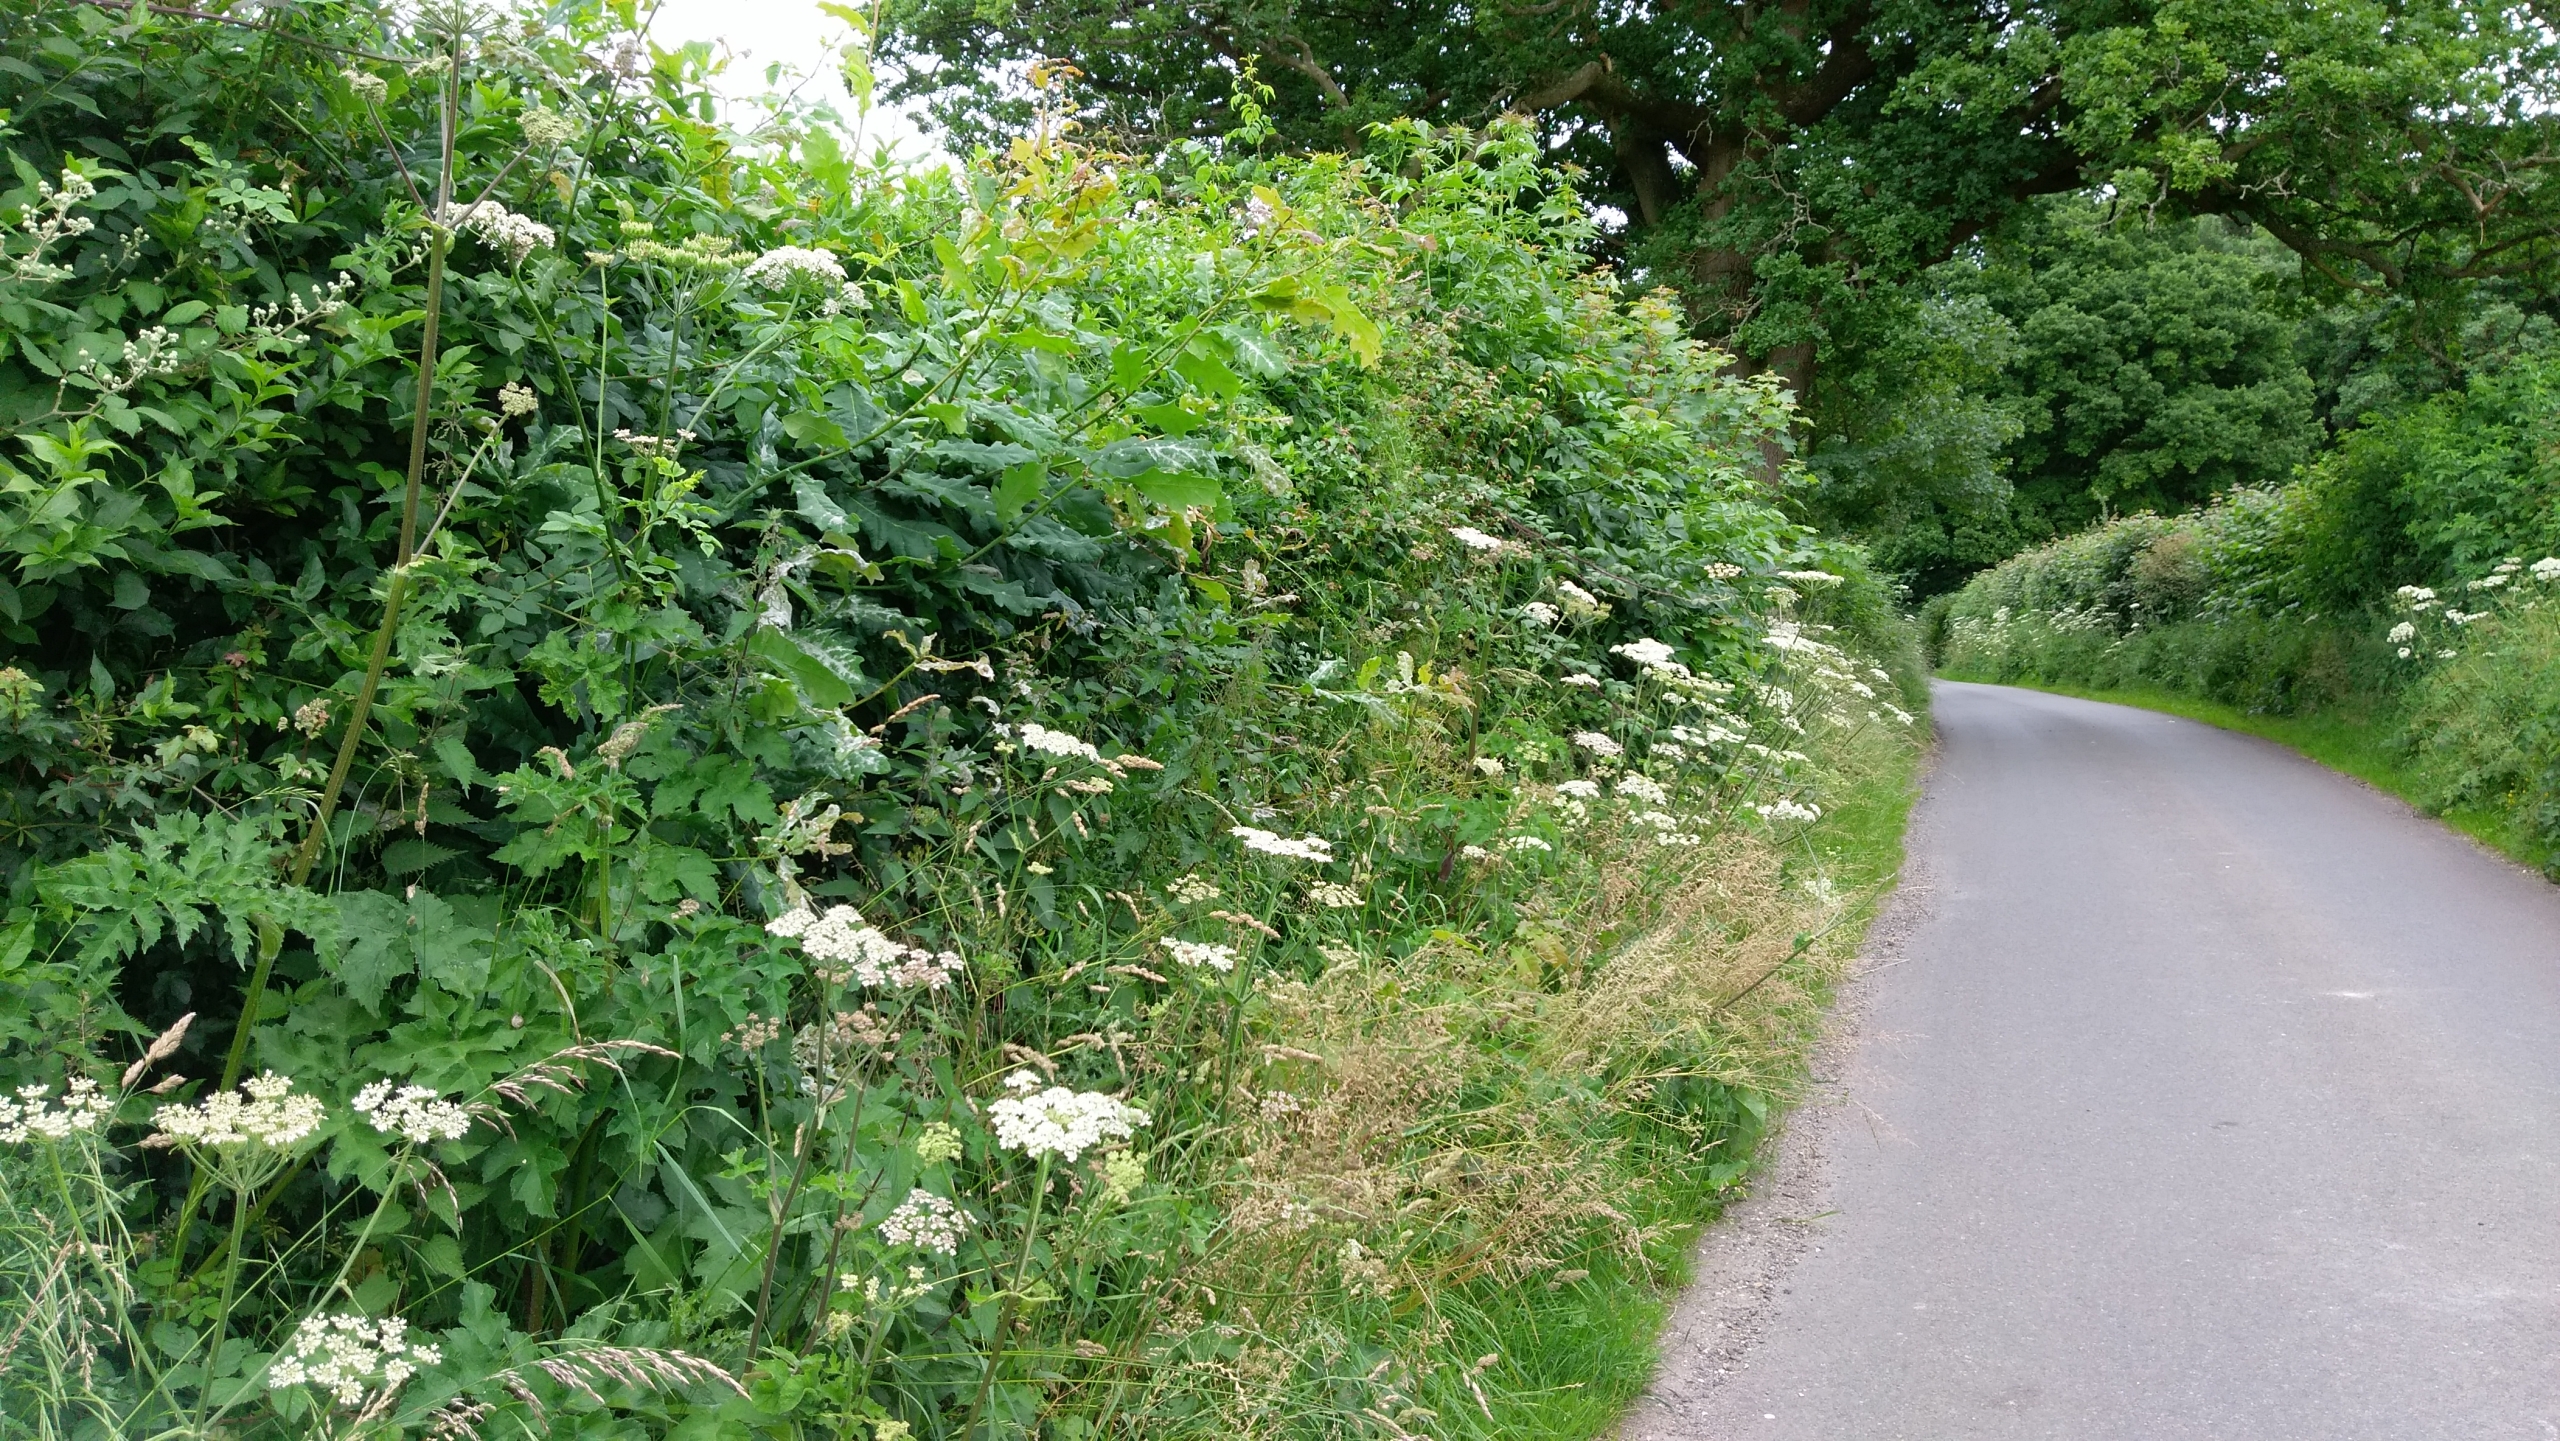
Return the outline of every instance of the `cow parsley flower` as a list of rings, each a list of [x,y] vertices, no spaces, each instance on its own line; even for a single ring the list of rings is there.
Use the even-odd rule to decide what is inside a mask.
[[[1562,614],[1554,605],[1541,601],[1531,601],[1519,607],[1517,612],[1520,616],[1541,626],[1551,628],[1558,624]]]
[[[2416,628],[2412,622],[2404,621],[2392,627],[2387,636],[2388,641],[2396,645],[2405,643],[2413,639],[2416,633]]]
[[[96,1082],[82,1075],[69,1078],[62,1098],[48,1104],[50,1085],[36,1084],[19,1087],[16,1101],[0,1098],[0,1142],[19,1143],[32,1139],[58,1143],[73,1135],[92,1133],[113,1113],[113,1104],[102,1094]]]
[[[890,1245],[910,1247],[946,1257],[955,1255],[967,1232],[967,1215],[952,1201],[922,1188],[916,1188],[877,1226],[880,1237]]]
[[[1188,966],[1204,966],[1222,973],[1231,972],[1236,964],[1237,954],[1233,947],[1221,944],[1166,937],[1158,943],[1179,963]]]
[[[1466,526],[1448,527],[1448,534],[1470,549],[1488,553],[1501,550],[1505,544],[1501,539],[1476,528]]]
[[[1176,879],[1165,887],[1167,896],[1178,904],[1202,904],[1219,899],[1223,893],[1217,885],[1195,872]]]
[[[1556,792],[1560,797],[1585,802],[1597,799],[1602,794],[1598,783],[1585,779],[1574,779],[1561,782],[1556,786]]]
[[[1819,808],[1810,804],[1784,799],[1772,803],[1755,805],[1753,809],[1765,820],[1776,821],[1802,821],[1809,822],[1819,818]]]
[[[829,252],[797,246],[783,246],[766,251],[745,267],[744,274],[749,281],[768,291],[781,291],[802,279],[817,280],[831,291],[840,293],[847,279],[841,262]]]
[[[1783,570],[1775,573],[1776,578],[1796,584],[1820,588],[1841,584],[1843,578],[1835,574],[1819,570]]]
[[[1595,690],[1602,689],[1603,683],[1598,677],[1576,672],[1563,675],[1560,680],[1564,685]]]
[[[461,1140],[471,1125],[471,1115],[462,1105],[442,1100],[435,1089],[418,1085],[400,1086],[386,1079],[369,1084],[357,1093],[350,1108],[366,1118],[377,1133],[400,1136],[412,1144],[425,1144],[434,1140]]]
[[[1542,837],[1526,834],[1510,836],[1503,843],[1506,848],[1515,851],[1523,851],[1534,850],[1544,852],[1552,852],[1554,848],[1552,844]]]
[[[368,1390],[375,1390],[377,1400],[397,1391],[420,1367],[440,1364],[442,1357],[438,1346],[408,1340],[406,1322],[394,1316],[377,1321],[356,1313],[307,1317],[269,1367],[266,1379],[271,1390],[306,1384],[328,1393],[342,1407],[355,1408],[366,1403]]]
[[[2547,583],[2560,580],[2560,557],[2548,556],[2534,562],[2528,569],[2536,580]]]
[[[1247,849],[1264,854],[1328,864],[1333,858],[1330,840],[1312,835],[1291,839],[1253,826],[1234,826],[1229,833],[1243,842]]]
[[[1606,616],[1610,608],[1592,593],[1569,580],[1558,580],[1557,587],[1565,617],[1579,623]]]
[[[1019,1088],[1021,1094],[996,1100],[987,1107],[999,1146],[1037,1158],[1056,1156],[1071,1162],[1108,1140],[1125,1140],[1150,1121],[1147,1112],[1101,1092],[1078,1092],[1057,1086],[1035,1091],[1037,1080],[1020,1071],[1015,1078],[1030,1083]]]

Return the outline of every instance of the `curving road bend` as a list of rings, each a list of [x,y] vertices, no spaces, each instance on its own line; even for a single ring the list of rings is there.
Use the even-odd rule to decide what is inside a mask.
[[[2052,1441],[2552,1441],[2560,1436],[2560,890],[2382,795],[2265,742],[2152,713],[2000,687],[1942,684],[1935,695],[1940,751],[1910,836],[1912,865],[1815,1072],[1821,1093],[1793,1118],[1754,1197],[1702,1242],[1699,1281],[1674,1315],[1653,1389],[1622,1429],[1627,1441],[1949,1441],[1953,1438],[2048,1438]]]

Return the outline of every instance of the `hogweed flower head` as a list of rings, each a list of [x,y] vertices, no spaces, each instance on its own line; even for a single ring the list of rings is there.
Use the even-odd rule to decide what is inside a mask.
[[[939,991],[966,968],[964,958],[954,951],[933,952],[901,943],[867,922],[853,906],[838,905],[820,914],[803,905],[766,924],[767,933],[797,942],[814,963],[820,977],[838,985],[849,979],[867,987],[891,986]]]
[[[914,1153],[919,1164],[927,1166],[949,1162],[961,1156],[964,1149],[962,1139],[957,1129],[947,1123],[933,1122],[922,1127],[914,1143]]]
[[[1130,1150],[1114,1151],[1104,1158],[1096,1169],[1100,1196],[1104,1204],[1121,1205],[1129,1201],[1146,1181],[1145,1159]]]
[[[215,1092],[192,1105],[168,1104],[155,1110],[153,1121],[165,1143],[220,1150],[234,1149],[288,1151],[312,1134],[325,1118],[326,1109],[316,1097],[293,1094],[291,1079],[268,1072],[243,1083],[238,1092]]]
[[[1257,827],[1240,825],[1231,828],[1230,834],[1243,842],[1247,849],[1260,853],[1285,858],[1327,863],[1334,859],[1330,840],[1312,835],[1291,839]]]
[[[437,1140],[461,1140],[471,1126],[471,1114],[463,1105],[443,1100],[435,1089],[419,1085],[398,1086],[389,1080],[373,1082],[358,1092],[350,1108],[366,1118],[376,1132],[399,1136],[415,1145]]]
[[[1159,942],[1160,946],[1169,951],[1178,963],[1188,966],[1204,966],[1221,973],[1232,972],[1238,956],[1233,947],[1221,944],[1166,937]]]
[[[1602,758],[1614,758],[1623,754],[1623,747],[1619,742],[1604,734],[1590,731],[1581,731],[1573,734],[1571,740],[1574,745]]]
[[[581,127],[568,116],[538,106],[528,108],[519,119],[520,130],[529,146],[538,150],[547,150],[571,143],[581,135]]]
[[[352,1409],[366,1404],[368,1391],[374,1391],[378,1400],[398,1391],[420,1368],[442,1362],[439,1346],[409,1340],[406,1322],[394,1316],[377,1321],[355,1313],[306,1317],[269,1367],[266,1380],[271,1390],[306,1384],[328,1393],[340,1406]]]
[[[1059,1157],[1071,1162],[1108,1140],[1125,1140],[1149,1122],[1148,1112],[1100,1092],[1077,1092],[1058,1085],[1036,1090],[1039,1081],[1028,1072],[1017,1072],[1008,1082],[1019,1094],[991,1102],[988,1111],[1000,1146],[1036,1158]]]
[[[908,1247],[947,1257],[955,1255],[969,1228],[966,1214],[953,1201],[922,1188],[916,1188],[878,1225],[879,1236],[890,1245]]]
[[[1331,881],[1319,881],[1308,887],[1308,898],[1317,905],[1329,909],[1357,909],[1365,903],[1361,894],[1351,886]]]
[[[818,281],[840,295],[847,278],[841,262],[828,251],[796,246],[782,246],[767,251],[748,263],[743,272],[747,280],[768,291],[783,291],[802,279]]]
[[[51,1087],[40,1084],[19,1087],[15,1100],[0,1098],[0,1142],[15,1143],[30,1141],[59,1142],[77,1134],[93,1134],[112,1114],[114,1107],[94,1080],[76,1075],[70,1078],[60,1099],[48,1102]]]
[[[521,264],[534,250],[550,248],[556,241],[554,229],[493,201],[484,201],[460,212],[449,207],[438,219],[448,227],[474,236],[490,249],[504,255],[511,266]]]

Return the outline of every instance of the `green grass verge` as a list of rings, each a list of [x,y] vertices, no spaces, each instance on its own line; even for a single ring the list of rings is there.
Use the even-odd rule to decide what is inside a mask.
[[[1641,1258],[1608,1252],[1576,1259],[1590,1275],[1568,1285],[1469,1286],[1439,1302],[1463,1342],[1452,1349],[1468,1356],[1499,1352],[1511,1394],[1496,1412],[1495,1434],[1563,1438],[1603,1436],[1646,1388],[1658,1358],[1659,1332],[1688,1276],[1696,1238],[1742,1190],[1709,1175],[1710,1160],[1679,1144],[1642,1144],[1624,1150],[1627,1195],[1644,1199],[1632,1215],[1649,1239]],[[1828,793],[1824,817],[1807,831],[1790,867],[1815,866],[1855,900],[1819,944],[1823,957],[1853,956],[1901,869],[1906,821],[1917,794],[1922,748],[1898,741],[1866,748],[1857,771]],[[1828,984],[1809,984],[1790,1028],[1804,1043],[1795,1059],[1799,1080],[1832,995]],[[1458,1398],[1434,1397],[1474,1412],[1475,1402],[1461,1390]],[[1827,963],[1808,959],[1808,970],[1822,970]]]
[[[2426,801],[2426,785],[2409,757],[2396,743],[2398,718],[2385,710],[2322,709],[2295,715],[2256,713],[2198,697],[2156,688],[2098,689],[2033,681],[1998,681],[1951,673],[1945,679],[2007,685],[2058,695],[2124,705],[2170,714],[2270,740],[2399,798],[2509,858],[2538,871],[2544,868],[2544,853],[2505,811],[2468,808],[2438,809]]]

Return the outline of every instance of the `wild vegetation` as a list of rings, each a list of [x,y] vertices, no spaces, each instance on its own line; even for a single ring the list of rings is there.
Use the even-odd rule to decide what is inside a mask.
[[[1248,77],[1218,134],[1131,156],[1068,135],[1039,68],[1024,129],[962,170],[908,174],[861,157],[858,118],[787,104],[752,135],[714,119],[701,50],[652,48],[627,6],[267,8],[241,20],[48,0],[11,7],[0,84],[9,165],[0,269],[0,777],[0,1434],[33,1436],[1544,1436],[1592,1431],[1643,1377],[1647,1306],[1790,1083],[1819,997],[1890,857],[1914,746],[1917,658],[1861,554],[1788,518],[1787,397],[1697,341],[1677,307],[1592,267],[1587,206],[1523,125],[1377,127],[1359,156],[1286,157]]]
[[[2474,815],[2489,835],[2537,866],[2560,863],[2560,628],[2560,507],[2560,338],[2548,320],[2504,307],[2486,313],[2468,336],[2476,361],[2460,386],[2412,397],[2383,375],[2385,403],[2283,485],[2237,488],[2187,516],[2136,515],[2010,558],[1929,608],[1933,644],[1951,674],[2105,689],[2152,689],[2274,716],[2318,716],[2350,733],[2343,750],[2429,807]]]

